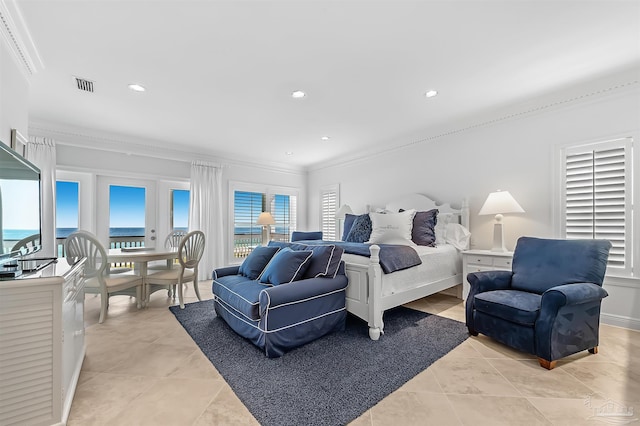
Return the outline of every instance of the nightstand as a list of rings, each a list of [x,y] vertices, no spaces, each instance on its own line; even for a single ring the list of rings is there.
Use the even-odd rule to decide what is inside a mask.
[[[497,270],[512,270],[512,262],[513,252],[497,252],[489,250],[468,250],[462,252],[463,260],[463,292],[462,296],[463,300],[466,300],[470,288],[467,279],[467,274],[473,272]]]

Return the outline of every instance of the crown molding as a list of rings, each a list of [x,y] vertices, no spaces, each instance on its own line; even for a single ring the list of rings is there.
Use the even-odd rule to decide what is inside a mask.
[[[406,137],[402,143],[361,154],[356,154],[327,160],[310,166],[306,168],[307,172],[311,172],[335,168],[340,168],[361,163],[377,157],[406,149],[413,146],[434,142],[441,139],[481,128],[495,125],[506,121],[524,118],[551,111],[597,101],[605,98],[639,90],[638,67],[598,80],[598,84],[589,85],[584,83],[526,100],[522,102],[495,108],[475,115],[457,119],[455,121],[438,125],[424,131],[417,137]]]
[[[43,62],[34,43],[30,33],[18,6],[16,0],[0,0],[0,32],[1,38],[16,62],[24,76],[28,79],[39,70],[45,68]]]
[[[39,136],[52,138],[56,141],[56,145],[61,145],[108,152],[123,153],[145,157],[185,162],[190,163],[196,160],[216,163],[226,166],[236,166],[282,173],[288,173],[303,176],[306,172],[303,167],[270,162],[246,160],[240,160],[211,151],[197,151],[182,147],[178,149],[156,140],[132,137],[127,135],[103,132],[87,129],[61,125],[54,123],[31,120],[29,127],[29,136]]]

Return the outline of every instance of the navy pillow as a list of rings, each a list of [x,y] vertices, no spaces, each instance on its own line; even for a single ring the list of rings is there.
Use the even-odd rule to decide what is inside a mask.
[[[345,217],[343,226],[343,230],[342,241],[346,241],[346,239],[352,227],[355,220],[355,219],[359,216],[351,214],[346,214]]]
[[[364,243],[368,241],[371,235],[372,229],[372,223],[369,214],[364,214],[356,217],[350,230],[345,240],[343,241],[349,242]]]
[[[291,241],[310,240],[322,240],[323,235],[322,231],[312,231],[308,232],[298,231],[293,231],[291,237]]]
[[[272,258],[280,249],[279,247],[274,247],[258,246],[252,250],[252,251],[240,266],[239,271],[240,274],[252,280],[257,279],[264,270],[267,265]]]
[[[342,248],[335,245],[315,245],[293,244],[290,246],[295,250],[301,250],[312,251],[313,254],[308,268],[302,277],[304,278],[327,277],[334,278],[340,265],[341,258],[344,251]]]
[[[270,261],[260,278],[260,282],[276,285],[293,282],[298,279],[301,279],[304,273],[309,266],[312,255],[312,251],[297,251],[287,247],[280,250]]]
[[[435,233],[435,228],[437,221],[438,209],[433,209],[428,211],[422,211],[416,212],[413,220],[412,235],[412,241],[418,245],[434,247],[436,238]]]

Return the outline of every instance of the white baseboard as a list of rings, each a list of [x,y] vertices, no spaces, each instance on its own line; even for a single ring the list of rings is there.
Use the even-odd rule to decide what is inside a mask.
[[[601,323],[605,324],[625,328],[636,330],[640,330],[640,319],[625,317],[617,315],[611,314],[601,313]]]

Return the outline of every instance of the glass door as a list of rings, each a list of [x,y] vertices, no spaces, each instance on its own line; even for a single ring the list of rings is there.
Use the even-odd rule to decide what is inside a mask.
[[[97,233],[100,240],[105,244],[105,248],[140,247],[156,248],[158,238],[156,225],[157,221],[156,182],[140,179],[99,176],[97,182]]]

